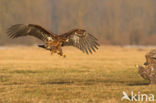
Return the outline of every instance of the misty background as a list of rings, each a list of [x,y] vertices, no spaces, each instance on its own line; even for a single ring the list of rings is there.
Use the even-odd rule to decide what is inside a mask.
[[[96,36],[99,40],[101,44],[125,45],[156,45],[156,0],[0,0],[0,45],[21,44],[29,45],[34,44],[40,42],[36,38],[30,37],[24,37],[12,40],[7,38],[6,29],[12,25],[21,23],[30,24],[38,24],[55,33],[60,34],[69,31],[70,29],[77,28],[86,29],[90,33]]]

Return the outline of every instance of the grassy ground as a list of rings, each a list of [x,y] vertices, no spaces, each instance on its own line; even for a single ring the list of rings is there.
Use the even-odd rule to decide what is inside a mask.
[[[96,54],[92,55],[85,55],[80,51],[74,48],[64,48],[64,53],[68,56],[65,58],[55,55],[50,55],[50,52],[44,50],[36,47],[17,47],[5,49],[0,50],[0,103],[62,103],[121,103],[122,91],[126,91],[129,94],[132,90],[136,93],[140,92],[149,94],[152,93],[156,95],[156,91],[155,86],[148,85],[148,81],[144,80],[139,76],[135,67],[135,64],[143,64],[145,60],[144,55],[149,49],[122,48],[121,47],[102,46]],[[129,101],[122,101],[125,103]]]

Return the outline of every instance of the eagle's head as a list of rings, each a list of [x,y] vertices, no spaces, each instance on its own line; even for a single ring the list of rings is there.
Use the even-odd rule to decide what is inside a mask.
[[[86,32],[86,30],[80,29],[76,29],[75,32],[75,34],[82,34]]]
[[[47,37],[48,42],[49,41],[53,41],[52,37]]]

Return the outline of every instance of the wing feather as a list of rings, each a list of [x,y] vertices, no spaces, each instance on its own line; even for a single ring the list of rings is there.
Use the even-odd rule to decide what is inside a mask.
[[[98,42],[97,38],[96,38],[92,35],[91,34],[86,32],[86,30],[78,29],[74,29],[70,31],[61,35],[59,35],[68,39],[68,42],[64,42],[63,45],[66,46],[72,46],[76,47],[82,51],[87,54],[91,53],[91,55],[94,51],[95,53],[98,48],[98,46],[100,46]]]
[[[9,28],[8,28],[7,32],[9,37],[14,39],[15,38],[23,36],[29,36],[27,35],[32,36],[33,36],[43,41],[47,41],[48,39],[48,37],[54,38],[55,36],[55,34],[47,30],[39,25],[31,24],[26,25],[24,24],[16,24],[14,25]]]

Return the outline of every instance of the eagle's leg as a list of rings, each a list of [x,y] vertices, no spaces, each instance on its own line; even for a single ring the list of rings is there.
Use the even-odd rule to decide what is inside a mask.
[[[52,48],[50,50],[52,56],[55,51],[54,47],[50,47]]]
[[[53,54],[54,53],[52,49],[50,50],[51,54],[52,56]]]
[[[51,51],[51,55],[53,55],[53,51]]]
[[[57,54],[61,56],[66,57],[65,53],[64,55],[62,49],[63,48],[59,48],[57,51]]]

